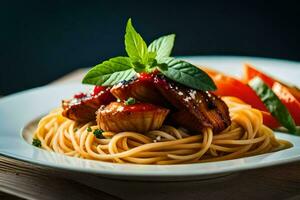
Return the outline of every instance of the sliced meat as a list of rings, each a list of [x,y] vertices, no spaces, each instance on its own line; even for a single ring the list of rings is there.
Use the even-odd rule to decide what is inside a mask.
[[[125,100],[129,98],[130,97],[132,97],[139,101],[153,103],[153,104],[165,106],[166,103],[162,97],[161,99],[161,95],[160,93],[156,88],[154,84],[154,74],[141,74],[139,77],[134,80],[129,81],[125,82],[125,81],[118,84],[112,87],[111,92],[115,97],[121,100]]]
[[[126,105],[122,102],[113,102],[106,106],[103,106],[98,110],[97,115],[97,123],[100,128],[105,131],[112,131],[116,132],[129,131],[134,131],[142,133],[145,133],[151,130],[155,130],[159,129],[162,125],[166,117],[169,112],[169,110],[162,107],[156,106],[152,104],[146,103],[136,103],[132,105]]]
[[[229,126],[231,122],[227,105],[219,98],[213,94],[207,91],[206,92],[192,89],[186,87],[174,82],[168,80],[168,81],[164,78],[156,76],[154,80],[156,87],[164,97],[166,99],[174,106],[180,111],[174,113],[172,119],[178,124],[191,130],[199,132],[205,127],[209,127],[213,129],[214,133],[217,133],[223,130]]]
[[[62,103],[63,110],[62,115],[72,120],[82,123],[83,123],[96,120],[96,112],[99,108],[100,106],[109,104],[111,102],[116,100],[114,96],[110,93],[110,88],[104,88],[100,91],[99,91],[95,94],[96,93],[88,94],[82,93],[75,95],[73,99],[67,100],[63,100]]]
[[[203,126],[201,122],[200,124],[198,118],[194,117],[191,113],[186,110],[180,110],[182,111],[172,112],[170,115],[169,119],[171,123],[174,123],[187,129],[191,131],[195,131],[196,134],[200,132],[199,131],[203,129]],[[192,132],[191,134],[193,134]]]

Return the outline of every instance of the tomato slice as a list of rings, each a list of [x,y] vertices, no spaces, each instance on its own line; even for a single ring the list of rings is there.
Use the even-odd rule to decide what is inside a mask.
[[[265,125],[272,129],[278,128],[280,125],[277,121],[271,114],[271,113],[265,111],[261,111],[261,112],[263,116],[263,121],[264,125]]]
[[[245,64],[244,67],[244,71],[243,75],[242,80],[244,83],[247,83],[256,76],[260,77],[271,89],[276,81],[277,82],[286,87],[291,94],[299,101],[300,101],[300,91],[297,87],[289,86],[273,78],[258,70],[253,66],[249,64]]]
[[[232,77],[226,76],[221,74],[217,74],[212,77],[218,89],[213,92],[217,95],[224,96],[232,96],[236,97],[240,99],[246,103],[260,110],[267,111],[265,106],[253,90],[247,85],[236,79]]]
[[[281,83],[283,85],[288,88],[288,90],[300,103],[300,90],[296,87],[290,87],[285,85]]]
[[[279,123],[277,121],[268,111],[264,104],[252,89],[252,88],[245,84],[241,81],[235,78],[228,76],[225,75],[221,73],[210,69],[205,68],[201,68],[213,79],[217,87],[217,90],[213,92],[217,95],[222,96],[231,96],[236,97],[240,99],[244,102],[261,111],[262,111],[263,117],[263,121],[265,125],[271,128],[275,128],[279,127]]]
[[[275,82],[273,85],[272,89],[273,91],[278,97],[281,101],[286,107],[289,111],[293,118],[296,124],[296,125],[300,125],[300,103],[293,95],[289,90],[289,89],[280,83],[279,82]]]
[[[254,68],[252,65],[248,64],[244,64],[244,71],[243,75],[242,80],[244,83],[247,83],[252,79],[257,76],[261,78],[264,82],[266,84],[271,88],[276,80],[268,76],[262,72]]]

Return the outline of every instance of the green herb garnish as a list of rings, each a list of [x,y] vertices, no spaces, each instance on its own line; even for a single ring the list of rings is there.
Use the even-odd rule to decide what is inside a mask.
[[[170,57],[173,47],[175,38],[175,34],[163,36],[155,40],[148,46],[139,33],[138,34],[132,24],[131,19],[129,19],[126,26],[125,43],[125,47],[128,57],[123,57],[121,56],[110,59],[99,64],[94,67],[87,73],[82,81],[82,83],[95,85],[112,86],[122,81],[127,81],[138,75],[136,74],[142,72],[150,73],[157,70],[170,79],[192,88],[202,90],[215,90],[216,86],[210,77],[203,71],[192,64],[185,61]]]
[[[35,138],[34,138],[32,142],[32,145],[37,147],[41,147],[42,145],[41,146],[41,141],[39,139]]]
[[[131,97],[129,98],[125,101],[125,105],[132,105],[136,103],[136,100],[133,98]]]
[[[102,134],[104,131],[100,129],[95,129],[93,133],[95,136],[95,137],[99,139],[103,137]]]
[[[88,132],[92,132],[92,131],[91,127],[88,127],[87,130]]]
[[[254,78],[248,82],[249,86],[253,89],[260,98],[264,104],[273,116],[279,121],[281,125],[288,129],[291,133],[297,134],[297,131],[295,123],[287,108],[284,106],[280,100],[272,90],[265,84],[261,78],[257,77]]]

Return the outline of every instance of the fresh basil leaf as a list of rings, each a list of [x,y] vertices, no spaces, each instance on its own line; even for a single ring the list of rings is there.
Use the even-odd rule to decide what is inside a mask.
[[[149,61],[149,60],[154,59],[156,58],[157,54],[156,52],[148,52],[148,63]]]
[[[162,70],[168,70],[168,65],[165,63],[161,63],[156,65]]]
[[[137,33],[132,24],[132,23],[130,18],[127,23],[126,29],[125,40],[125,48],[128,55],[128,56],[136,62],[140,62],[143,64],[147,64],[148,57],[148,53],[147,46],[145,42],[139,33]]]
[[[144,72],[145,71],[146,65],[143,64],[139,62],[135,62],[133,63],[135,71],[139,73],[142,72]]]
[[[103,63],[97,65],[90,70],[89,70],[82,81],[82,83],[87,84],[98,85],[107,86],[111,86],[116,84],[124,80],[126,81],[129,80],[136,75],[136,73],[134,69],[134,67],[129,57],[116,57],[103,62]]]
[[[148,61],[148,66],[151,68],[158,66],[156,65],[158,64],[156,59],[154,58],[149,58]]]
[[[164,75],[169,78],[175,81],[192,88],[200,90],[209,91],[217,89],[212,79],[203,71],[197,67],[185,61],[174,59],[176,58],[165,58],[164,60],[163,58],[163,63],[167,64],[168,68],[158,65],[158,67],[159,71]]]
[[[295,123],[293,119],[288,110],[283,104],[273,91],[264,83],[262,79],[256,76],[251,80],[247,83],[256,93],[273,116],[279,121],[281,125],[288,129],[291,133],[296,133],[297,131]]]
[[[161,61],[162,58],[169,57],[171,53],[174,43],[175,38],[175,34],[171,34],[169,35],[163,36],[155,40],[149,45],[148,50],[150,52],[156,52],[157,54],[156,59],[159,61]]]

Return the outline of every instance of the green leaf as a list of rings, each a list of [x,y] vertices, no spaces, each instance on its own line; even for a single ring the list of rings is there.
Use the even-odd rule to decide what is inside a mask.
[[[127,105],[132,105],[136,103],[136,100],[134,98],[130,97],[124,102],[126,106]]]
[[[129,80],[136,75],[136,73],[133,68],[135,68],[134,67],[129,57],[116,57],[103,62],[103,63],[97,65],[90,70],[89,70],[82,81],[82,83],[95,85],[110,86],[114,85],[124,80]]]
[[[147,64],[148,57],[148,53],[147,46],[145,42],[139,33],[137,33],[132,24],[131,19],[129,19],[127,23],[126,29],[125,40],[125,48],[128,55],[128,56],[136,62],[140,62],[144,64]]]
[[[144,72],[146,67],[145,65],[139,62],[134,62],[133,64],[134,66],[134,70],[139,73],[142,72]]]
[[[32,141],[32,145],[37,147],[41,147],[42,145],[40,140],[36,138],[35,137]]]
[[[168,67],[164,67],[164,65],[158,65],[158,67],[159,71],[167,77],[186,86],[196,89],[201,90],[208,91],[217,89],[212,79],[203,71],[197,67],[185,61],[174,59],[176,58],[164,58],[163,63],[167,64]]]
[[[157,55],[157,53],[155,52],[148,52],[148,62],[150,58],[151,59],[155,59]]]
[[[291,133],[296,133],[297,131],[295,123],[287,108],[284,106],[280,100],[272,90],[264,83],[262,79],[258,77],[254,77],[253,79],[248,82],[248,84],[256,93],[270,112],[281,124],[283,126],[288,129]]]
[[[151,58],[148,60],[148,64],[150,68],[157,67],[158,64],[156,59],[155,58]]]
[[[174,43],[175,38],[175,34],[171,34],[169,35],[163,36],[155,40],[149,45],[148,50],[150,52],[156,52],[157,54],[156,58],[159,62],[162,59],[171,55],[171,53]]]
[[[102,134],[103,134],[104,131],[100,129],[95,129],[93,133],[95,137],[99,139],[103,139],[104,138]]]

